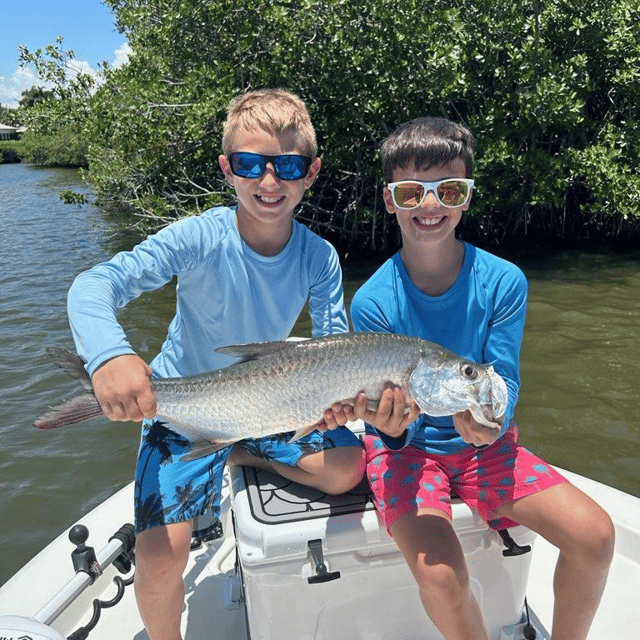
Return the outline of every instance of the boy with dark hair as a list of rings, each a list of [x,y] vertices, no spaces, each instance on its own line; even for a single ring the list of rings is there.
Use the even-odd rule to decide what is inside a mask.
[[[314,337],[348,330],[339,263],[334,247],[292,219],[295,209],[321,169],[314,130],[304,103],[295,95],[279,90],[260,90],[241,95],[229,105],[219,165],[236,192],[237,206],[219,207],[168,226],[128,252],[124,252],[78,276],[69,293],[68,309],[76,346],[92,379],[95,393],[106,415],[113,420],[145,420],[136,473],[135,503],[136,521],[136,593],[142,618],[151,640],[180,640],[184,590],[182,576],[189,554],[193,519],[207,511],[219,515],[222,475],[229,448],[193,461],[180,460],[191,449],[188,442],[154,420],[156,403],[149,381],[151,377],[190,376],[227,366],[233,359],[215,352],[221,346],[286,339],[308,299]],[[256,457],[259,462],[289,478],[333,494],[356,486],[364,471],[363,451],[357,438],[347,428],[339,427],[330,409],[323,425],[335,430],[314,433],[290,445],[287,435],[243,442],[236,456],[243,461]],[[178,279],[176,312],[161,350],[149,366],[133,350],[116,318],[117,309],[143,292],[161,287],[176,275]]]
[[[438,419],[424,415],[407,425],[404,394],[397,389],[386,415],[367,410],[363,394],[358,397],[354,411],[346,410],[350,418],[360,417],[368,423],[364,440],[367,457],[367,473],[379,515],[400,548],[417,581],[424,609],[447,640],[488,640],[481,613],[472,591],[462,549],[451,522],[450,497],[452,490],[477,511],[490,527],[500,529],[520,523],[542,535],[560,550],[554,583],[555,600],[553,640],[584,640],[600,600],[613,553],[614,531],[609,515],[550,466],[517,443],[517,429],[512,420],[520,383],[519,356],[526,311],[527,285],[525,276],[516,266],[456,238],[455,231],[463,213],[469,208],[473,191],[474,136],[463,126],[441,118],[420,118],[401,125],[382,145],[382,165],[387,184],[382,195],[388,212],[397,216],[403,246],[356,292],[351,305],[352,322],[356,331],[380,331],[414,335],[437,343],[462,356],[478,362],[491,363],[508,385],[509,401],[501,429],[491,429],[477,423],[468,412]]]

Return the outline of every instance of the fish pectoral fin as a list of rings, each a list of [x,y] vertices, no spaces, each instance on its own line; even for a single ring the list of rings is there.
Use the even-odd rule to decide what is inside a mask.
[[[325,422],[321,420],[317,422],[297,430],[291,438],[287,441],[287,445],[293,443],[316,430]],[[379,407],[379,400],[373,399],[367,399],[367,404],[366,402],[367,409],[374,411]],[[347,398],[339,401],[340,404],[353,406],[355,403],[355,398]]]
[[[377,411],[378,408],[380,403],[379,400],[367,398],[366,407],[368,410],[373,411]]]
[[[273,341],[275,342],[256,343],[235,345],[231,345],[217,348],[215,352],[239,358],[240,362],[244,362],[257,359],[259,357],[277,352],[288,346],[294,345],[296,342],[288,341]]]
[[[179,459],[183,461],[187,462],[197,460],[212,454],[222,449],[235,443],[237,440],[225,441],[219,441],[204,440],[192,442],[190,450]]]
[[[287,444],[290,444],[311,433],[316,430],[321,423],[319,422],[302,428],[296,431],[292,437],[287,441]]]

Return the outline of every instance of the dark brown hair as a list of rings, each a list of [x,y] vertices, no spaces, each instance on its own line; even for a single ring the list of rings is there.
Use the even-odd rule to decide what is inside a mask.
[[[407,167],[412,165],[418,168],[429,168],[433,166],[449,164],[460,158],[466,166],[466,178],[471,178],[473,174],[475,139],[472,133],[465,127],[444,118],[422,117],[407,122],[401,125],[382,142],[381,149],[382,165],[385,181],[390,183],[393,179],[393,171],[398,167]]]

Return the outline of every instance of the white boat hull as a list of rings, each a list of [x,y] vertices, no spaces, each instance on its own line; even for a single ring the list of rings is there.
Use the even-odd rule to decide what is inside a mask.
[[[284,558],[269,567],[270,557],[263,568],[251,567],[247,555],[253,535],[241,530],[237,541],[229,519],[225,524],[226,536],[191,552],[185,575],[186,600],[182,631],[189,640],[221,639],[246,640],[249,636],[245,617],[258,619],[268,614],[263,630],[274,620],[290,618],[295,587],[288,573],[305,580],[314,570],[307,556],[296,558],[296,552],[279,551]],[[396,628],[395,637],[410,640],[441,638],[426,622],[421,609],[415,606],[415,586],[402,575],[394,558],[388,565],[391,589],[380,598],[372,598],[369,577],[376,571],[376,583],[384,574],[384,563],[393,555],[382,540],[379,527],[362,523],[376,514],[364,515],[358,526],[371,548],[385,551],[377,558],[364,558],[368,571],[357,571],[343,566],[342,572],[354,575],[354,582],[344,589],[337,581],[320,585],[327,604],[320,606],[318,599],[298,588],[304,633],[279,636],[325,640],[374,640],[384,637],[375,621],[383,619]],[[93,599],[111,600],[118,591],[112,579],[119,574],[112,565],[91,585],[64,604],[64,611],[58,612],[67,585],[77,580],[70,557],[73,547],[66,532],[51,543],[0,589],[0,638],[20,638],[20,633],[8,630],[11,615],[42,622],[59,634],[41,638],[67,637],[90,620]],[[637,605],[637,592],[640,585],[640,499],[566,471],[570,480],[600,503],[612,515],[617,531],[616,552],[604,597],[589,635],[589,640],[637,640],[640,624],[640,609]],[[552,580],[557,551],[539,537],[533,546],[525,594],[540,638],[546,638],[551,624],[553,603]],[[132,522],[133,488],[130,484],[81,519],[91,532],[87,543],[96,548],[100,560],[102,549],[109,547],[108,539],[124,522]],[[93,640],[143,640],[147,637],[138,613],[132,587],[127,587],[120,603],[102,611],[100,621],[88,636]],[[268,604],[265,611],[253,605],[257,598],[249,593],[248,608],[235,566],[236,547],[245,566],[246,582],[258,581],[262,570],[261,595]],[[475,593],[487,601],[488,584],[500,585],[503,567],[494,567],[498,577],[489,577],[490,568],[480,567]],[[349,534],[333,515],[323,521],[325,550],[327,537],[336,541]],[[514,640],[521,637],[517,626],[511,625],[500,634],[493,630],[494,640]],[[242,512],[239,496],[232,497],[227,477],[222,509],[229,515],[232,498]],[[409,603],[400,616],[388,602],[397,597]],[[344,556],[332,558],[329,548],[329,571],[340,570]],[[251,640],[270,637],[251,621]],[[292,525],[305,545],[313,533]],[[488,539],[473,534],[469,539],[486,546]],[[39,636],[34,631],[28,635],[37,640]]]

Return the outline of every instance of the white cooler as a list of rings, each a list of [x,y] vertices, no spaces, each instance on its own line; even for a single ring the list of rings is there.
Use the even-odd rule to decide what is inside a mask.
[[[242,574],[249,638],[255,640],[434,640],[443,638],[430,621],[421,604],[414,579],[394,541],[380,524],[365,483],[342,496],[331,496],[297,484],[275,475],[248,467],[231,468],[231,486],[239,566]],[[500,640],[502,629],[521,623],[531,553],[503,558],[504,544],[499,534],[489,529],[484,522],[461,501],[453,500],[453,523],[461,542],[469,569],[473,591],[481,607],[491,639]],[[531,545],[536,535],[522,526],[508,530],[519,545]]]

